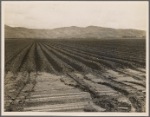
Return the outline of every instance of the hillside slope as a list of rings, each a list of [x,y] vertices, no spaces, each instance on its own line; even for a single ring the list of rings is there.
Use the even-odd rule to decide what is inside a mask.
[[[31,29],[20,27],[12,27],[5,25],[5,38],[35,38],[52,39],[63,39],[80,38],[86,39],[89,38],[93,38],[97,39],[106,38],[129,38],[127,37],[138,38],[145,37],[146,33],[146,32],[142,30],[128,29],[116,29],[100,27],[96,26],[80,27],[73,26],[69,27],[58,28],[54,29]]]

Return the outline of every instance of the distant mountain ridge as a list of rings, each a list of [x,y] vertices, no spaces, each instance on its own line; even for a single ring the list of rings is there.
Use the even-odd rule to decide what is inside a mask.
[[[96,26],[80,27],[73,26],[69,27],[65,27],[52,29],[31,29],[20,27],[12,27],[5,25],[5,38],[22,38],[47,39],[66,39],[79,38],[88,39],[93,38],[97,39],[108,38],[142,38],[146,36],[146,32],[144,30],[128,29],[117,29],[101,27]]]

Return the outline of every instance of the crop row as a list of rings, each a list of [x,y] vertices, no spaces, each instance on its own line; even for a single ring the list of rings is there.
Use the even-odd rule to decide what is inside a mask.
[[[15,72],[20,71],[29,71],[27,72],[36,71],[44,71],[54,73],[63,73],[76,71],[80,72],[101,71],[105,70],[106,69],[112,69],[116,70],[119,68],[126,68],[137,69],[135,68],[144,66],[145,61],[143,60],[141,63],[141,59],[138,59],[128,60],[124,57],[126,54],[123,57],[122,55],[124,52],[117,50],[118,57],[111,56],[112,52],[113,53],[110,49],[110,55],[108,55],[108,49],[104,55],[105,52],[100,50],[99,51],[98,53],[94,48],[92,51],[91,47],[90,47],[86,49],[84,44],[76,47],[75,46],[74,44],[70,45],[69,44],[65,46],[64,44],[65,42],[62,43],[58,41],[53,41],[43,40],[45,41],[39,40],[35,40],[28,42],[28,44],[29,45],[21,43],[19,44],[23,46],[16,46],[17,51],[13,53],[13,56],[8,56],[6,57],[5,66],[5,70],[7,71],[11,71]],[[9,49],[11,48],[11,43],[9,41],[9,43],[6,47],[10,46]],[[8,52],[7,54],[12,54],[10,51],[6,51]],[[13,45],[14,43],[13,41],[12,45],[12,49],[13,47],[15,49]],[[141,56],[143,55],[138,55]]]

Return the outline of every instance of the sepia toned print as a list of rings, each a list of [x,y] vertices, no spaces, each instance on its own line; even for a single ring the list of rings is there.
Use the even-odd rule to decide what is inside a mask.
[[[143,113],[147,112],[147,108],[146,104],[147,100],[147,70],[146,66],[147,36],[147,19],[148,9],[147,2],[96,2],[74,2],[74,3],[62,1],[63,2],[39,2],[36,1],[32,2],[3,2],[4,20],[4,41],[5,49],[4,78],[4,112],[67,112],[82,112],[87,113],[87,112],[108,114],[108,112],[123,113]]]

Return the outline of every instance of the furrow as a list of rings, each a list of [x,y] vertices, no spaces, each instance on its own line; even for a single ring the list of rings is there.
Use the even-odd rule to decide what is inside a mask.
[[[100,59],[110,60],[110,61],[113,61],[120,64],[121,65],[123,63],[123,65],[126,65],[130,67],[136,69],[136,66],[138,61],[134,62],[133,61],[129,62],[129,60],[128,61],[123,59],[123,58],[125,58],[125,57],[122,57],[122,58],[115,58],[116,57],[110,56],[110,54],[111,52],[109,52],[109,54],[108,54],[104,52],[102,53],[102,50],[101,51],[99,51],[97,53],[93,50],[91,51],[91,50],[89,50],[87,47],[86,49],[84,47],[80,47],[80,46],[74,47],[73,45],[72,49],[76,49],[79,50],[79,48],[80,48],[80,51],[79,52],[81,52],[81,51],[88,54],[88,55],[94,56]],[[78,49],[77,47],[79,47]],[[134,67],[135,64],[135,67]],[[65,46],[65,45],[64,45]],[[67,45],[66,46],[67,46]],[[70,48],[69,48],[70,49]],[[114,52],[113,52],[114,53]],[[116,53],[115,54],[116,54]],[[119,53],[120,54],[120,53]],[[110,59],[111,58],[111,59]]]
[[[6,71],[13,71],[14,73],[20,71],[20,69],[22,65],[25,61],[28,54],[33,45],[33,42],[32,45],[25,49],[19,54],[17,56],[10,64],[6,66]]]
[[[56,50],[51,48],[48,46],[47,45],[47,49],[49,49],[49,51],[50,51],[54,54],[59,58],[61,59],[68,64],[73,67],[76,71],[83,72],[84,71],[85,72],[91,70],[90,68],[89,68],[85,65],[79,61],[77,61],[73,58],[63,54]]]
[[[51,61],[50,63],[47,57],[48,56],[44,56],[46,55],[42,52],[44,51],[42,50],[40,45],[38,44],[37,43],[36,50],[36,54],[38,58],[37,60],[38,60],[36,63],[37,68],[38,66],[37,70],[42,71],[44,71],[52,73],[57,73],[57,71],[56,71],[51,63]]]
[[[49,53],[50,53],[50,54],[55,60],[56,61],[57,61],[60,66],[61,66],[62,70],[61,72],[65,73],[66,72],[71,72],[76,70],[71,66],[67,64],[59,58],[52,52],[50,51],[46,51]],[[44,44],[43,47],[47,50],[48,50],[48,49]]]
[[[101,66],[100,65],[93,61],[88,60],[82,57],[76,55],[68,52],[61,49],[58,49],[54,47],[50,47],[52,48],[56,50],[57,50],[63,54],[64,54],[72,58],[74,58],[79,61],[83,63],[89,67],[95,70],[102,70],[105,68]]]
[[[89,55],[89,53],[82,52],[81,50],[77,49],[67,49],[66,47],[66,49],[63,47],[53,45],[55,46],[53,47],[56,47],[60,49],[71,53],[77,55],[86,59],[89,60],[96,62],[98,62],[96,63],[100,65],[98,66],[102,66],[106,68],[110,68],[115,69],[117,67],[117,63],[107,60],[102,59],[92,56]]]
[[[23,59],[22,66],[20,67],[20,71],[28,71],[29,73],[35,71],[36,71],[35,57],[34,55],[35,47],[35,42],[32,47],[30,49],[28,53]]]

